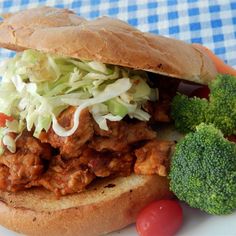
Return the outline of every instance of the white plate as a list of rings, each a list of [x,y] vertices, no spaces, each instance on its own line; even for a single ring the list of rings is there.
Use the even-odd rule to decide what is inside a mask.
[[[225,216],[211,216],[204,213],[198,210],[189,207],[183,204],[184,216],[184,223],[181,229],[176,236],[236,236],[236,212],[233,214]],[[137,236],[134,226],[130,226],[124,229],[124,230],[107,235],[108,236]],[[19,235],[0,226],[0,235],[3,236],[19,236]]]

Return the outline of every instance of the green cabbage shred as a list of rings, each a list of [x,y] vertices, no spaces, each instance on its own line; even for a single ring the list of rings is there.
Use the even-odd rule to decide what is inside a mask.
[[[0,112],[4,113],[15,118],[15,122],[7,122],[6,127],[0,129],[0,136],[1,142],[5,144],[11,152],[14,152],[14,145],[11,138],[8,134],[12,132],[19,134],[24,130],[33,131],[35,137],[38,137],[43,130],[47,131],[51,126],[56,134],[64,137],[72,135],[78,127],[80,113],[82,109],[88,108],[101,129],[108,130],[106,120],[119,121],[127,115],[132,118],[136,118],[145,121],[149,120],[150,115],[142,109],[143,104],[148,100],[157,100],[158,93],[148,86],[146,73],[142,71],[138,71],[118,66],[108,65],[95,61],[84,61],[42,53],[38,51],[29,49],[3,62],[0,68],[0,75],[2,78],[0,85]],[[66,130],[58,124],[57,119],[58,115],[69,106],[75,106],[76,108],[74,115],[74,125],[70,130]]]

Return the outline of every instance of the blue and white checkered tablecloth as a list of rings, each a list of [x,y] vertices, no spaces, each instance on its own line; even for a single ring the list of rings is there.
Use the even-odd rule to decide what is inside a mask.
[[[158,0],[160,1],[149,0],[73,0],[0,0],[0,12],[14,12],[22,9],[35,7],[45,5],[72,9],[81,16],[89,19],[93,19],[105,15],[121,19],[140,29],[140,30],[176,38],[193,43],[200,43],[205,45],[211,49],[220,57],[228,63],[236,68],[236,0]],[[0,58],[6,58],[13,53],[4,49],[0,49]]]

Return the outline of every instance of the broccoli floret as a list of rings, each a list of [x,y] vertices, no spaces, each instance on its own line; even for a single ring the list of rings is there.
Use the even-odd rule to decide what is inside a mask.
[[[172,104],[171,115],[175,122],[175,127],[180,131],[184,133],[187,133],[191,131],[194,131],[197,125],[198,125],[206,120],[205,115],[208,108],[208,101],[205,99],[201,99],[196,97],[190,98],[185,95],[177,94],[174,98],[172,102]]]
[[[179,199],[185,201],[191,206],[200,209],[209,213],[218,215],[231,213],[236,207],[236,145],[224,138],[222,133],[212,125],[202,124],[196,127],[196,131],[186,135],[184,139],[177,144],[175,153],[174,153],[171,165],[169,177],[170,177],[170,187]]]
[[[189,98],[183,95],[176,95],[173,100],[171,108],[171,115],[174,120],[176,128],[180,131],[186,133],[192,131],[194,131],[196,126],[203,122],[208,124],[212,124],[219,129],[226,135],[236,134],[236,77],[228,75],[218,75],[214,81],[209,84],[210,91],[209,102],[205,99],[195,98]]]
[[[224,133],[225,135],[236,134],[236,77],[228,75],[218,75],[216,79],[209,86],[211,92],[209,100],[210,105],[206,115],[207,120],[205,121],[208,123],[212,123]]]

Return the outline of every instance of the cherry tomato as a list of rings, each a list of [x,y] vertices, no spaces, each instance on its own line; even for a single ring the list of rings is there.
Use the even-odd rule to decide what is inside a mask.
[[[209,90],[208,86],[202,86],[204,87],[200,87],[195,90],[191,93],[190,97],[192,97],[196,96],[196,97],[209,99],[210,89]]]
[[[0,113],[0,127],[5,127],[6,123],[6,121],[9,121],[7,120],[12,121],[14,120],[14,118],[3,113]]]
[[[206,53],[213,62],[218,72],[223,74],[227,74],[234,75],[236,76],[236,70],[230,66],[228,65],[222,60],[214,54],[211,50],[204,46],[199,44],[193,44],[194,47],[203,51],[206,52]]]
[[[156,201],[152,203],[143,209],[139,214],[137,218],[136,224],[136,228],[139,235],[142,236],[173,236],[178,230],[182,224],[183,215],[181,205],[177,202],[179,201],[171,200],[159,200],[161,201]]]
[[[236,135],[231,135],[227,137],[228,140],[236,143]]]

